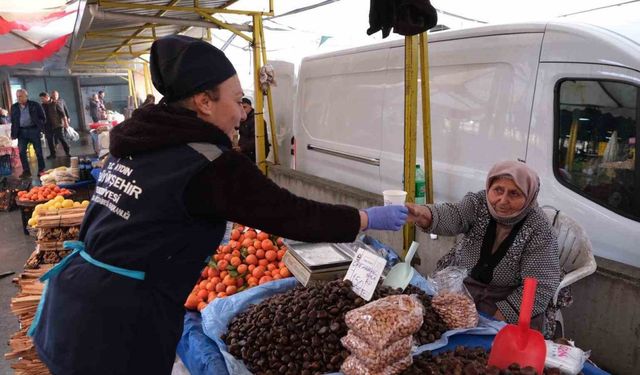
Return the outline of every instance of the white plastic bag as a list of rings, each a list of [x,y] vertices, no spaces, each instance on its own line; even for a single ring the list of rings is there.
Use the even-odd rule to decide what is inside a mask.
[[[79,134],[70,126],[69,126],[64,129],[64,134],[66,139],[70,141],[75,142],[79,141]]]
[[[549,340],[546,340],[547,355],[545,361],[545,367],[550,368],[558,368],[562,374],[569,375],[577,375],[582,369],[586,360],[587,360],[591,352],[585,352],[576,347],[568,345],[557,344]]]

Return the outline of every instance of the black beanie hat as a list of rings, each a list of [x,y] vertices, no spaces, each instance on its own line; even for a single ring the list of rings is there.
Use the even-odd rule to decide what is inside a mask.
[[[172,35],[157,40],[152,44],[150,58],[150,66],[152,81],[155,87],[165,98],[166,102],[173,102],[214,87],[236,74],[234,67],[221,50],[202,40],[180,35]]]

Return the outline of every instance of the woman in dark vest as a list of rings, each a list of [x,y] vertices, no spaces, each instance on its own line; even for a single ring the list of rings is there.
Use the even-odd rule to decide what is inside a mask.
[[[423,206],[409,205],[410,215],[416,215],[415,223],[429,233],[451,236],[465,234],[437,264],[437,271],[449,266],[465,267],[469,272],[465,285],[474,298],[478,310],[510,323],[517,323],[523,288],[523,279],[527,276],[535,277],[538,281],[534,307],[532,325],[539,330],[543,329],[543,315],[560,282],[560,271],[557,239],[545,214],[536,202],[540,184],[537,174],[522,163],[513,161],[503,161],[494,165],[487,175],[486,189],[477,193],[468,193],[459,203],[443,203]]]
[[[98,180],[96,190],[81,227],[80,241],[73,244],[74,252],[49,273],[47,289],[31,331],[39,356],[54,374],[170,374],[182,328],[185,300],[198,278],[207,258],[222,240],[228,219],[289,238],[305,241],[347,242],[355,239],[359,231],[367,229],[399,230],[407,219],[406,206],[373,207],[362,211],[348,206],[321,203],[297,197],[266,178],[249,159],[232,150],[230,137],[245,115],[241,105],[243,94],[235,69],[222,52],[206,42],[183,36],[171,36],[155,41],[151,49],[151,72],[154,85],[164,97],[160,103],[136,110],[131,118],[111,131],[110,155]]]

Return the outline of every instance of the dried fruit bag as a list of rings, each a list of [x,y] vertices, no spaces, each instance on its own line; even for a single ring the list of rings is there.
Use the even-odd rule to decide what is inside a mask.
[[[458,329],[471,328],[477,326],[479,317],[474,301],[464,284],[464,281],[467,276],[467,269],[460,267],[448,267],[432,275],[429,280],[434,286],[436,290],[436,294],[431,301],[434,308],[450,329]]]
[[[411,355],[405,357],[392,363],[388,366],[380,370],[373,370],[368,368],[357,358],[353,354],[344,361],[340,370],[344,375],[395,375],[400,373],[410,367],[413,363],[413,359]]]
[[[423,307],[420,301],[414,295],[394,295],[377,300],[361,307],[350,311],[345,314],[345,322],[353,334],[357,336],[374,348],[379,350],[384,348],[390,343],[406,337],[411,336],[422,326],[423,320]]]
[[[412,335],[389,344],[386,348],[380,350],[375,348],[349,331],[347,335],[341,338],[341,342],[343,346],[365,366],[370,370],[382,370],[390,364],[410,354],[414,342]]]

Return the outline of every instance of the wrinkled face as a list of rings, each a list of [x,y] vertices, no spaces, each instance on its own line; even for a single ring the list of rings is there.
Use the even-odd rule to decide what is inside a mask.
[[[489,203],[494,209],[497,214],[501,216],[510,216],[522,210],[526,201],[526,198],[522,191],[517,187],[513,180],[506,178],[499,178],[494,180],[487,195]]]
[[[16,94],[17,99],[20,104],[24,105],[26,104],[28,99],[28,95],[23,91],[17,91]]]
[[[252,109],[251,105],[248,104],[243,102],[242,105],[243,109],[247,115],[249,114]]]
[[[245,120],[247,116],[242,106],[242,102],[243,92],[237,74],[222,82],[218,87],[218,100],[212,100],[205,94],[196,94],[195,99],[198,116],[204,120],[215,125],[231,138],[232,138],[235,128],[239,126],[240,122]]]

